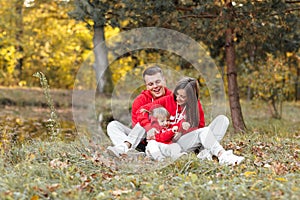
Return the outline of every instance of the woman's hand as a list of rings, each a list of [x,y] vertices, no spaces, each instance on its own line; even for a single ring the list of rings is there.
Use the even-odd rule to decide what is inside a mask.
[[[184,130],[188,130],[190,127],[190,123],[188,122],[182,122],[182,127]]]

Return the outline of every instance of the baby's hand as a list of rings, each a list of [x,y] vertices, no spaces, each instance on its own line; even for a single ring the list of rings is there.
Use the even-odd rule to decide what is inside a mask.
[[[150,129],[146,134],[146,139],[148,140],[155,139],[155,135],[158,131],[154,128]]]
[[[181,137],[182,133],[178,132],[176,132],[172,140],[172,142],[175,142]]]
[[[182,127],[184,130],[188,130],[190,127],[190,123],[188,122],[184,122],[182,123]]]

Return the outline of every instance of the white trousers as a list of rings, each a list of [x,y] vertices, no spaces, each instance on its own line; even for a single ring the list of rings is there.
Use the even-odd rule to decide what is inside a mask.
[[[219,115],[210,123],[208,127],[201,128],[193,131],[182,136],[177,142],[185,152],[193,151],[198,148],[202,146],[206,149],[210,150],[213,155],[217,155],[219,151],[224,149],[219,142],[221,141],[225,134],[229,125],[229,121],[227,117],[223,115]],[[146,137],[145,130],[138,122],[132,130],[128,127],[117,121],[113,121],[108,124],[107,129],[107,133],[111,140],[114,145],[123,144],[126,140],[132,144],[131,148],[135,149],[140,142]]]
[[[176,142],[182,147],[183,151],[188,152],[193,151],[198,148],[202,145],[204,148],[209,150],[212,154],[217,156],[220,151],[225,149],[218,143],[221,141],[225,134],[229,125],[229,121],[227,117],[223,115],[219,115],[213,120],[209,126],[195,130],[184,135]]]
[[[113,121],[109,123],[107,127],[107,133],[113,144],[114,145],[118,145],[123,143],[126,141],[130,143],[131,143],[131,148],[134,149],[138,146],[139,143],[146,137],[145,130],[138,122],[132,129],[117,121]]]
[[[147,145],[146,148],[146,155],[155,160],[161,161],[162,160],[165,158],[169,157],[173,159],[176,159],[182,155],[182,150],[179,144],[175,143],[169,144],[165,144],[154,140],[150,140]]]

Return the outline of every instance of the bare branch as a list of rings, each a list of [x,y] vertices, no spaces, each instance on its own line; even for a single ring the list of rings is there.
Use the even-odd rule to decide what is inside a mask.
[[[281,15],[279,14],[281,14],[289,12],[296,11],[300,10],[300,7],[293,7],[295,8],[290,8],[285,10],[281,12],[275,13],[269,16]]]
[[[193,8],[191,7],[176,7],[176,10],[185,11],[193,11]]]
[[[179,17],[178,18],[178,19],[187,18],[216,18],[219,16],[217,15],[205,14],[202,14],[198,15],[186,15]]]
[[[294,3],[300,3],[300,0],[286,0],[285,3],[293,4]]]

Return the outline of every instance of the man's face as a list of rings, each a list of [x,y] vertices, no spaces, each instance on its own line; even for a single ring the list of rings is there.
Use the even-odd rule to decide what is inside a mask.
[[[156,73],[158,74],[150,75],[145,75],[144,80],[145,80],[146,88],[146,89],[150,91],[154,99],[162,97],[165,93],[165,89],[164,88],[166,85],[165,80],[161,73]]]

